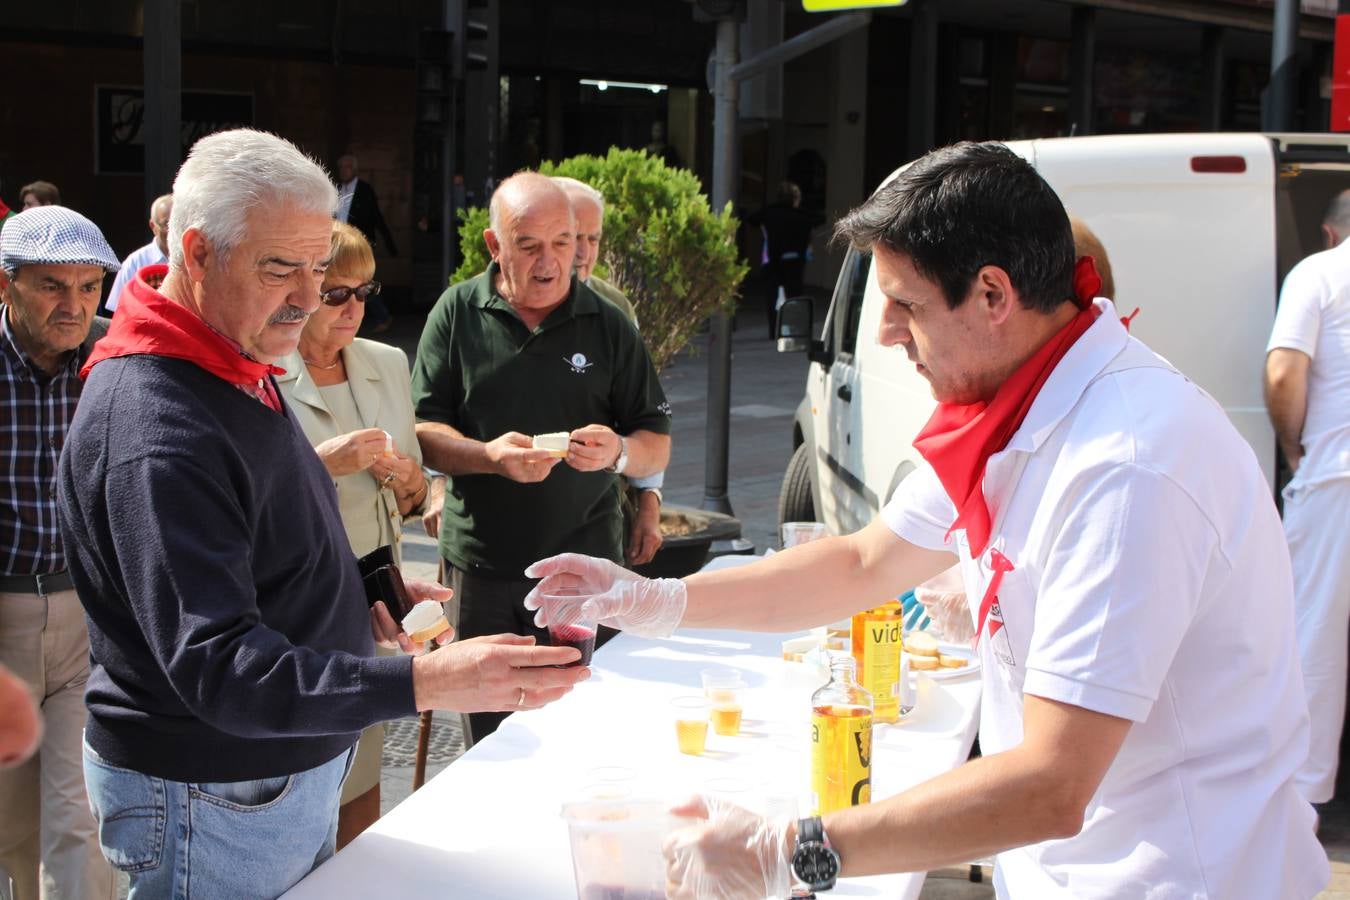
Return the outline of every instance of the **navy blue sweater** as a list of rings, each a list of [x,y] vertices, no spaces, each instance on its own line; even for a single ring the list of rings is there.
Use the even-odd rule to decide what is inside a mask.
[[[143,354],[100,362],[87,381],[61,457],[58,502],[71,575],[88,617],[92,663],[87,693],[87,741],[109,763],[155,776],[186,782],[254,779],[298,772],[330,760],[353,745],[361,729],[379,720],[415,714],[410,657],[376,657],[359,575],[340,517],[332,480],[291,415],[279,415],[242,391],[188,362]]]

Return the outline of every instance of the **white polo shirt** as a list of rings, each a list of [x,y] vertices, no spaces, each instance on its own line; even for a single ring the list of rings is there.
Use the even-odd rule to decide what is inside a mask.
[[[1267,351],[1281,347],[1300,351],[1310,357],[1307,411],[1301,438],[1305,454],[1294,479],[1300,486],[1310,486],[1330,480],[1350,477],[1350,239],[1331,249],[1310,255],[1295,266],[1285,278]]]
[[[168,259],[159,248],[158,244],[153,241],[139,248],[126,257],[115,279],[104,306],[110,313],[115,311],[120,301],[121,293],[140,269],[146,266],[167,263]]]
[[[1216,402],[1125,331],[1110,302],[1096,301],[1104,312],[1058,364],[1006,449],[990,458],[983,483],[994,525],[990,548],[972,561],[963,530],[943,541],[956,513],[930,466],[905,479],[881,515],[896,534],[919,547],[957,550],[974,621],[990,575],[991,549],[1011,560],[992,615],[1002,626],[980,640],[983,686],[980,743],[988,755],[1020,744],[1024,692],[1131,720],[1134,724],[1090,805],[1080,835],[999,854],[996,880],[999,896],[1019,898],[1304,898],[1316,894],[1330,878],[1327,859],[1313,832],[1313,811],[1294,789],[1293,776],[1308,752],[1308,719],[1294,642],[1290,564],[1279,518],[1253,453]]]

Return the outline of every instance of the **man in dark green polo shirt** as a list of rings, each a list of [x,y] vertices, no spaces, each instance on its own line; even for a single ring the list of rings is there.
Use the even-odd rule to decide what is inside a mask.
[[[486,242],[493,261],[486,273],[447,289],[428,317],[414,365],[412,391],[419,439],[427,465],[449,475],[440,527],[440,550],[454,595],[459,638],[506,632],[543,636],[521,604],[533,583],[522,575],[527,564],[559,552],[574,551],[622,561],[622,529],[617,474],[646,475],[665,469],[669,456],[670,412],[646,348],[626,316],[572,277],[576,228],[567,195],[547,177],[527,171],[504,181],[492,198]],[[532,434],[570,432],[569,454],[562,461],[530,446]],[[503,714],[485,713],[468,716],[470,744],[495,730]]]

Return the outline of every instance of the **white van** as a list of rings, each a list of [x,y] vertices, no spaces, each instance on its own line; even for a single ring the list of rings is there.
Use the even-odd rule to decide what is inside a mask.
[[[1304,256],[1321,249],[1320,222],[1330,199],[1350,185],[1350,135],[1204,134],[1081,137],[1012,142],[1007,145],[1032,163],[1074,213],[1098,235],[1110,259],[1120,314],[1140,308],[1131,331],[1217,399],[1254,450],[1273,487],[1276,478],[1277,444],[1262,401],[1262,369],[1280,283],[1285,273]],[[809,297],[791,300],[780,313],[780,350],[807,350],[810,361],[805,393],[793,425],[794,451],[780,492],[780,521],[816,520],[836,534],[851,533],[871,521],[902,479],[922,461],[911,443],[935,406],[927,382],[917,374],[901,348],[884,348],[875,341],[883,302],[868,255],[848,251],[818,341],[799,336],[814,334]]]

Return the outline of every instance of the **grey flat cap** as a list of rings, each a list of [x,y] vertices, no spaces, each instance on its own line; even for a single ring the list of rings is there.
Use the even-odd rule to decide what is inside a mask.
[[[98,227],[78,212],[61,206],[50,205],[31,208],[6,220],[0,234],[0,267],[11,275],[20,267],[28,265],[60,265],[65,264],[101,266],[109,272],[118,272],[120,263]]]

